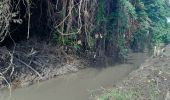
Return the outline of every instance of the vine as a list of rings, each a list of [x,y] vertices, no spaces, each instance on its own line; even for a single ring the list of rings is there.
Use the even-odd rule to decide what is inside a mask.
[[[95,52],[95,56],[99,57],[105,56],[110,57],[116,59],[128,54],[128,49],[131,48],[138,51],[143,51],[146,47],[148,43],[148,47],[156,45],[162,42],[169,42],[169,38],[168,25],[166,22],[166,17],[168,14],[167,10],[169,6],[164,0],[149,0],[151,1],[143,0],[43,0],[45,1],[40,0],[36,1],[32,0],[15,0],[12,2],[9,0],[3,0],[0,4],[0,33],[0,41],[2,42],[9,32],[10,28],[10,22],[23,23],[19,16],[21,12],[19,12],[20,7],[18,5],[23,2],[26,10],[27,32],[27,40],[30,36],[30,29],[34,29],[34,21],[32,13],[34,9],[33,9],[37,4],[41,12],[40,11],[39,19],[40,23],[49,27],[49,33],[52,33],[52,37],[57,44],[63,46],[70,46],[76,49],[76,51],[82,50],[83,53],[87,50],[91,52]],[[40,21],[43,19],[47,20],[47,23]],[[44,9],[42,6],[43,3]]]

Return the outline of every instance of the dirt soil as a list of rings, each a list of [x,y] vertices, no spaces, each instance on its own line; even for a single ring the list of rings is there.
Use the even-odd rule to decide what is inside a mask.
[[[20,87],[25,87],[30,85],[36,82],[47,80],[70,72],[77,72],[78,70],[86,67],[89,66],[88,61],[75,55],[71,50],[69,52],[68,48],[56,46],[51,45],[44,42],[39,42],[34,40],[30,40],[28,41],[24,41],[18,44],[12,49],[10,49],[10,50],[5,47],[0,47],[0,89],[2,89],[8,86],[9,86],[13,89]]]
[[[116,95],[118,95],[119,94],[114,94],[113,91],[119,91],[120,95],[118,96],[121,97],[121,94],[126,94],[128,98],[119,100],[170,100],[170,45],[168,45],[165,49],[165,50],[164,54],[158,57],[151,57],[144,62],[139,68],[139,69],[134,71],[124,80],[113,87],[113,89],[111,89],[112,93],[112,95],[109,96],[105,99],[108,100],[118,100],[113,97],[113,94]],[[111,93],[108,89],[109,93],[111,94]]]

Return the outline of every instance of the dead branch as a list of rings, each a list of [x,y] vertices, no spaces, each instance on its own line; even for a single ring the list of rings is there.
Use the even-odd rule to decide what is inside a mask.
[[[38,72],[33,68],[29,65],[23,61],[19,59],[15,58],[16,59],[21,63],[28,67],[29,68],[37,74],[40,78],[41,80],[42,78],[42,77],[39,72]]]

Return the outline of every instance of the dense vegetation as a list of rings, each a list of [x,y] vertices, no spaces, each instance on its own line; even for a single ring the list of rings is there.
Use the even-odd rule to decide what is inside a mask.
[[[74,57],[79,60],[78,64],[73,63],[74,59],[73,55],[77,55],[81,56],[80,58],[89,57],[90,61],[95,62],[99,65],[114,63],[118,61],[125,61],[128,56],[129,51],[142,52],[146,50],[152,51],[154,47],[159,47],[161,43],[167,44],[170,43],[170,26],[167,22],[167,18],[170,17],[170,0],[0,0],[0,88],[6,83],[10,88],[10,84],[16,88],[18,84],[21,84],[21,80],[28,81],[28,85],[36,81],[49,79],[68,72],[77,71],[83,64],[81,59]],[[71,65],[69,65],[71,61]]]
[[[1,43],[5,38],[12,36],[14,41],[19,41],[15,38],[23,38],[28,39],[32,36],[43,37],[44,41],[48,39],[47,37],[52,38],[57,45],[69,47],[73,50],[77,52],[90,52],[93,57],[102,61],[101,59],[106,59],[106,57],[110,58],[114,60],[118,59],[119,60],[126,57],[129,49],[136,51],[142,51],[146,48],[151,49],[154,45],[158,45],[162,42],[165,43],[169,43],[170,39],[169,26],[167,22],[167,18],[170,14],[168,11],[170,7],[169,0],[11,0],[2,0],[0,3],[0,39]],[[20,35],[20,31],[26,32],[21,34]]]

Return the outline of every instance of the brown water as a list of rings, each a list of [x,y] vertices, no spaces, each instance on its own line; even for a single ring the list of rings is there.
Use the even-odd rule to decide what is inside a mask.
[[[102,87],[109,87],[113,86],[116,82],[120,81],[125,78],[128,74],[134,70],[147,58],[145,54],[141,53],[135,53],[131,55],[132,57],[128,60],[129,64],[121,64],[105,68],[99,69],[93,68],[89,68],[79,71],[79,72],[66,75],[58,77],[58,78],[36,84],[26,88],[22,88],[14,90],[11,95],[10,97],[9,95],[9,91],[0,91],[0,100],[91,100],[95,99],[91,97],[92,91],[98,90]]]

